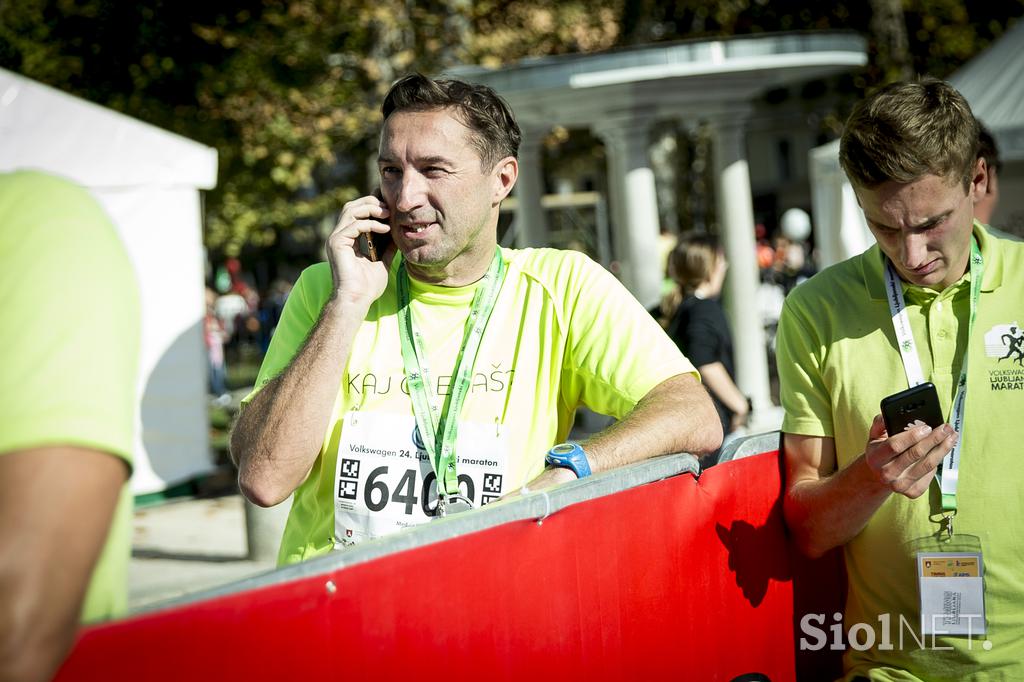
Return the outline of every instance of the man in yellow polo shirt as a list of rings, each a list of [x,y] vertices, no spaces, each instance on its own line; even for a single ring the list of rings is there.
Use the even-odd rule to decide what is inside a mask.
[[[348,202],[327,245],[328,263],[307,268],[291,293],[252,394],[241,414],[230,441],[243,492],[257,504],[274,505],[296,492],[279,556],[280,563],[298,561],[499,498],[526,485],[538,489],[656,455],[684,451],[703,453],[717,449],[723,435],[714,408],[694,369],[646,311],[609,273],[581,254],[547,249],[508,250],[497,246],[498,208],[517,180],[520,131],[507,104],[487,87],[414,75],[396,82],[385,100],[378,163],[382,193]],[[576,407],[583,404],[622,421],[581,444],[565,443]],[[363,254],[359,240],[389,234],[392,244]]]
[[[819,273],[787,297],[778,331],[778,360],[785,417],[783,427],[787,477],[784,511],[797,543],[812,556],[843,545],[849,584],[844,624],[846,679],[909,680],[1024,679],[1024,541],[1024,470],[1018,458],[1024,437],[1024,370],[1005,358],[1024,317],[1024,244],[997,238],[972,218],[975,204],[985,195],[988,168],[978,154],[978,126],[963,96],[942,81],[926,80],[889,85],[856,106],[842,136],[840,158],[877,243],[862,254]],[[926,381],[935,385],[946,423],[888,433],[879,411],[880,399]],[[833,614],[800,614],[803,646],[832,645]]]
[[[126,483],[131,469],[140,329],[139,299],[134,272],[117,232],[100,206],[85,190],[65,180],[34,171],[0,174],[0,420],[0,660],[0,680],[49,680],[71,646],[79,622],[109,618],[126,611],[128,562],[130,551],[131,496]]]

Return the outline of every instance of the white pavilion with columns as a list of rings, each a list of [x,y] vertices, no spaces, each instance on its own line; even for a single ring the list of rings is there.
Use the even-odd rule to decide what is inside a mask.
[[[654,176],[649,155],[651,126],[670,119],[689,125],[705,121],[712,129],[719,232],[730,266],[725,293],[727,312],[734,336],[736,379],[741,390],[752,398],[754,409],[750,425],[752,431],[779,428],[779,411],[771,402],[764,330],[752,304],[759,282],[755,253],[754,212],[744,133],[756,98],[771,89],[785,87],[855,69],[867,63],[865,39],[855,34],[830,33],[774,34],[653,45],[605,53],[542,58],[494,71],[470,66],[452,70],[449,75],[491,86],[509,102],[523,131],[517,198],[516,232],[518,247],[547,245],[547,223],[542,205],[543,181],[540,143],[553,126],[589,130],[605,142],[613,240],[620,260],[620,278],[641,303],[651,308],[660,298],[663,275],[658,262],[659,217]]]

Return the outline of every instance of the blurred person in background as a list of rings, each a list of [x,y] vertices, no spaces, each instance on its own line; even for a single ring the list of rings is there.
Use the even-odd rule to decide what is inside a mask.
[[[268,291],[261,299],[259,311],[260,335],[260,355],[265,355],[278,324],[293,283],[283,278],[277,278],[271,284]]]
[[[999,200],[999,182],[998,177],[1002,167],[995,139],[987,129],[980,125],[978,157],[985,161],[988,173],[988,181],[984,196],[975,204],[974,211],[975,216],[981,223],[989,225],[992,215],[995,211]]]
[[[214,312],[226,334],[226,343],[230,344],[236,342],[239,335],[239,330],[249,310],[249,305],[241,294],[226,288],[216,298],[214,304]]]
[[[205,293],[206,312],[204,318],[204,340],[207,351],[208,367],[208,386],[210,394],[214,396],[218,404],[223,405],[230,401],[226,381],[226,364],[224,350],[224,344],[230,338],[223,323],[217,315],[215,308],[217,293],[207,286]]]
[[[0,174],[0,335],[4,345],[0,368],[0,681],[34,682],[50,679],[71,647],[80,622],[112,618],[126,611],[132,499],[127,483],[131,471],[140,331],[139,297],[134,271],[113,224],[98,204],[81,186],[37,171]]]
[[[772,262],[767,272],[767,279],[781,286],[784,297],[795,287],[815,274],[809,241],[812,234],[812,226],[809,214],[804,210],[794,207],[783,212],[779,221],[779,231],[773,239],[774,245]]]
[[[725,434],[734,434],[745,426],[750,412],[750,402],[735,384],[732,334],[719,299],[729,264],[716,237],[706,234],[682,235],[669,257],[668,270],[677,287],[664,307],[666,331],[683,353],[690,358],[700,373],[702,381],[710,393]]]

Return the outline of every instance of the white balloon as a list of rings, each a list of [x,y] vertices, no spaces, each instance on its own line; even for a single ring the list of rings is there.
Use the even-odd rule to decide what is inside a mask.
[[[798,242],[806,240],[811,234],[812,227],[810,217],[806,211],[798,208],[792,208],[785,211],[782,215],[780,221],[781,229],[784,236],[791,241]]]

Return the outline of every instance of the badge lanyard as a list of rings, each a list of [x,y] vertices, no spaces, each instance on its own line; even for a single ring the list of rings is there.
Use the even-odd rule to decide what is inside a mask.
[[[976,241],[972,238],[969,266],[971,279],[970,292],[970,307],[967,346],[965,350],[950,419],[951,424],[960,437],[951,451],[945,456],[939,477],[943,512],[950,514],[956,511],[956,494],[961,450],[963,443],[963,423],[967,384],[968,354],[981,288],[981,281],[984,267],[981,253]],[[900,281],[891,262],[887,258],[885,272],[887,296],[898,346],[900,351],[909,386],[914,387],[925,381],[905,304]]]
[[[403,362],[416,423],[437,478],[439,498],[460,496],[456,466],[455,445],[460,414],[471,384],[473,369],[482,338],[502,283],[505,271],[505,263],[498,247],[487,271],[475,291],[453,374],[454,382],[441,407],[431,379],[422,335],[414,328],[410,307],[409,278],[403,258],[399,263],[397,277],[399,332]]]

